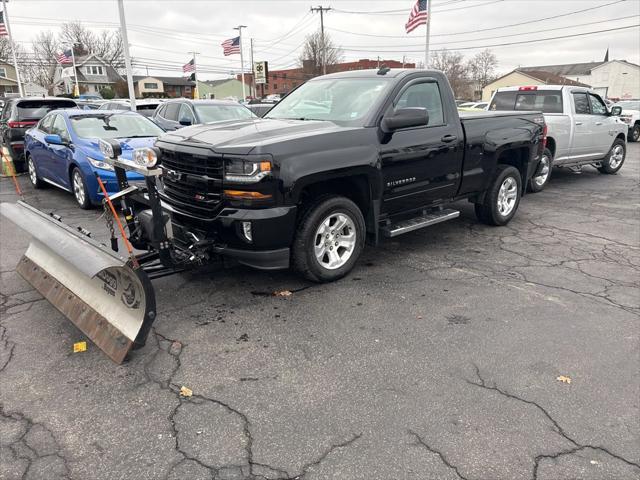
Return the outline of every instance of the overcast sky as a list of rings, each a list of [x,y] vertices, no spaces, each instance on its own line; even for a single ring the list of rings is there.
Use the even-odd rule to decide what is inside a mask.
[[[190,60],[189,52],[195,50],[201,53],[198,59],[200,78],[217,78],[240,69],[239,55],[223,57],[220,42],[237,34],[233,27],[242,23],[248,27],[243,32],[246,65],[249,66],[249,38],[255,38],[254,60],[269,60],[271,69],[295,67],[305,36],[320,27],[320,14],[309,12],[312,2],[297,0],[217,0],[124,0],[132,55],[138,63],[150,65],[149,71],[158,75],[181,75],[180,65]],[[466,56],[472,56],[485,46],[608,30],[640,24],[640,0],[432,0],[431,43],[433,49],[459,50]],[[334,9],[324,14],[326,31],[344,51],[344,59],[377,58],[418,61],[424,58],[425,26],[406,36],[403,28],[415,0],[334,0],[321,3]],[[506,72],[518,66],[602,61],[608,46],[611,59],[624,59],[640,65],[640,29],[637,27],[527,44],[490,47],[499,59],[499,72]],[[117,0],[11,0],[8,7],[14,39],[27,46],[39,30],[55,30],[60,23],[77,19],[94,29],[116,28],[118,20]],[[541,21],[515,26],[510,25],[549,18]],[[138,66],[135,73],[145,73],[145,67]],[[563,15],[580,9],[582,13]]]

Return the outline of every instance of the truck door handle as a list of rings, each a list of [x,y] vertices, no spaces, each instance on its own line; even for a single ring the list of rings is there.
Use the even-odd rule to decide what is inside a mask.
[[[457,140],[457,136],[455,135],[444,135],[441,139],[442,142],[449,143]]]
[[[599,125],[597,126],[604,124],[601,122],[596,122],[595,125]]]
[[[581,125],[584,123],[580,122],[576,122],[575,125]]]

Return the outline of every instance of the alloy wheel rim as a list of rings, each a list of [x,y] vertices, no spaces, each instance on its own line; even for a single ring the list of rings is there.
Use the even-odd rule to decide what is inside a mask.
[[[517,181],[512,177],[506,177],[502,183],[498,193],[497,204],[498,211],[503,217],[507,216],[514,210],[518,194]]]
[[[29,158],[28,163],[28,169],[30,180],[34,186],[37,182],[37,175],[35,169],[35,167],[31,158]]]
[[[351,257],[355,248],[357,239],[355,225],[350,216],[342,212],[336,212],[329,215],[321,222],[316,231],[314,238],[314,253],[317,261],[322,267],[330,270],[334,270],[339,268],[346,264]]]
[[[540,187],[545,184],[549,176],[550,170],[550,163],[549,159],[546,155],[542,157],[541,162],[543,166],[541,170],[540,175],[534,178],[534,181],[537,186]]]
[[[609,164],[610,168],[614,169],[618,167],[622,162],[624,158],[624,153],[623,149],[621,145],[616,145],[613,149],[610,158]]]
[[[84,185],[80,174],[76,171],[73,176],[73,188],[75,197],[78,203],[82,206],[85,202],[85,196]]]

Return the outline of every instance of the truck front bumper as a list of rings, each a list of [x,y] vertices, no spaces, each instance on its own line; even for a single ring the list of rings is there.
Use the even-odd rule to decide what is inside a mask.
[[[297,210],[296,206],[257,209],[223,208],[215,218],[206,221],[201,218],[188,215],[163,201],[162,208],[171,214],[172,228],[175,241],[184,246],[205,241],[212,241],[211,251],[216,254],[255,268],[266,270],[287,269],[290,262],[290,246],[293,240],[295,229]]]

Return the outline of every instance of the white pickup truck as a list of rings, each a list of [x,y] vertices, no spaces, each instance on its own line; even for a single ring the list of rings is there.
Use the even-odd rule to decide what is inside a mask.
[[[609,110],[599,94],[585,87],[541,85],[542,86],[520,86],[499,88],[495,93],[489,105],[489,110],[527,111],[539,111],[543,112],[547,128],[547,143],[540,167],[529,183],[529,189],[534,192],[541,191],[547,184],[551,176],[552,167],[569,167],[578,169],[585,165],[593,165],[602,173],[613,174],[620,170],[625,158],[628,127],[619,117],[621,110],[618,106]]]
[[[622,107],[622,111],[620,118],[628,127],[629,130],[628,135],[628,142],[637,142],[640,138],[640,100],[624,100],[613,105]]]

